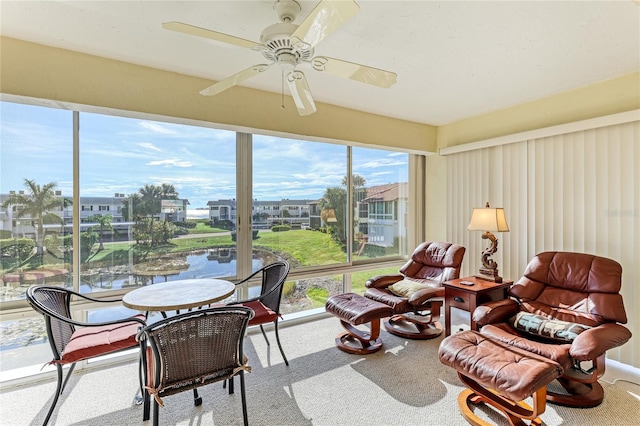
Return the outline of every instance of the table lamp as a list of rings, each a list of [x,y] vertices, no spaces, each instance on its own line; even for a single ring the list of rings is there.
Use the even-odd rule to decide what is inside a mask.
[[[492,244],[482,252],[482,266],[479,270],[479,274],[475,277],[482,279],[498,283],[502,283],[502,278],[498,274],[498,264],[490,257],[497,252],[498,244],[498,240],[491,231],[504,232],[508,232],[509,228],[506,220],[505,213],[503,208],[491,208],[487,201],[485,208],[474,208],[468,228],[468,230],[476,230],[485,231],[482,236],[482,239],[489,239]]]

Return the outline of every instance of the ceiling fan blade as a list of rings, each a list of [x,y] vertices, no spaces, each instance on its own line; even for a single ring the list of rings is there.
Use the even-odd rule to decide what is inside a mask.
[[[309,49],[314,47],[323,39],[342,25],[359,11],[360,7],[354,0],[343,1],[339,0],[335,1],[327,0],[322,0],[305,19],[291,36],[291,38],[296,45],[304,49]]]
[[[318,56],[311,60],[312,65],[315,70],[328,73],[340,77],[347,78],[384,88],[388,88],[396,83],[397,74],[387,71],[363,65],[328,57]]]
[[[299,113],[302,116],[313,114],[316,110],[315,104],[305,76],[301,71],[295,70],[287,75],[287,81],[293,98]]]
[[[179,22],[171,21],[173,22],[166,22],[162,24],[163,28],[169,30],[206,38],[251,49],[258,47],[260,44],[252,41],[233,36],[199,27]]]
[[[258,64],[237,73],[213,85],[206,88],[199,92],[201,95],[208,96],[214,96],[256,75],[267,70],[271,66],[267,64]]]

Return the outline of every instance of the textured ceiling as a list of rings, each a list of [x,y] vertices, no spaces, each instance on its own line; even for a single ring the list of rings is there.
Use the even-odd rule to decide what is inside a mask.
[[[319,44],[314,53],[397,72],[397,83],[387,90],[303,68],[316,101],[428,124],[440,125],[530,101],[640,70],[640,6],[634,1],[383,1],[361,0],[358,14]],[[2,1],[0,5],[0,33],[6,36],[215,80],[221,80],[265,59],[258,52],[162,29],[162,22],[179,21],[258,42],[263,28],[278,21],[271,1]],[[273,68],[245,82],[244,86],[280,93],[282,88],[281,73]],[[313,9],[317,1],[300,1],[302,8],[297,24]]]

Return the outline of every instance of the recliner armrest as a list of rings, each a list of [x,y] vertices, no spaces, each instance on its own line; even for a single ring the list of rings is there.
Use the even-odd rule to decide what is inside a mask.
[[[586,361],[595,359],[610,349],[623,345],[631,338],[632,334],[626,327],[616,323],[606,323],[586,330],[579,334],[574,340],[570,349],[570,355],[575,359],[582,361]]]
[[[444,287],[429,287],[417,291],[410,296],[409,302],[412,306],[417,307],[423,304],[429,300],[435,297],[444,297]]]
[[[473,313],[473,321],[479,326],[490,324],[505,322],[511,317],[517,314],[521,310],[518,302],[513,299],[504,299],[502,300],[488,302],[477,307]]]
[[[389,275],[382,275],[371,278],[364,284],[368,288],[384,288],[388,287],[393,284],[402,280],[406,277],[401,274],[391,274]]]

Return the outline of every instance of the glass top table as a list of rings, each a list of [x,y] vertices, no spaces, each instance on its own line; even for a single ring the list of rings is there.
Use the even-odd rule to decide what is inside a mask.
[[[144,311],[166,311],[187,309],[199,307],[220,301],[232,295],[235,290],[235,286],[231,281],[209,278],[200,278],[196,279],[190,279],[170,281],[138,288],[124,295],[122,301],[123,305],[129,308]]]

